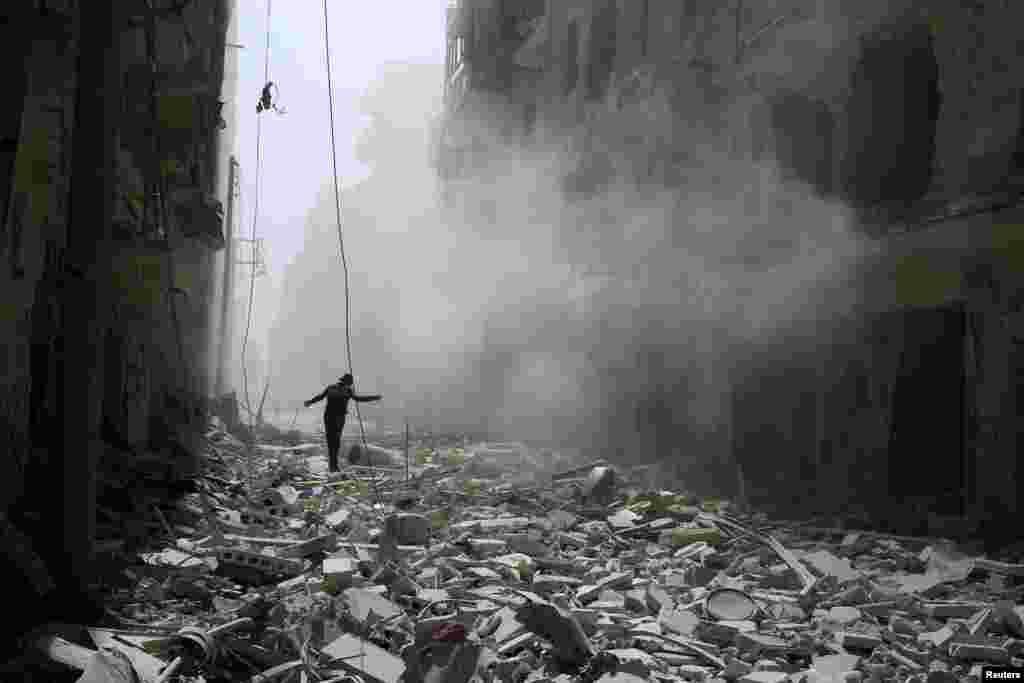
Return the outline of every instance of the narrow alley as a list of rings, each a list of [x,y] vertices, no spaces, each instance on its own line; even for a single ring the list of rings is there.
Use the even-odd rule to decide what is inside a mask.
[[[8,101],[0,118],[0,412],[0,579],[19,600],[0,639],[0,680],[95,683],[259,682],[450,683],[980,683],[1024,677],[1024,486],[1024,50],[1024,3],[918,0],[386,0],[366,6],[329,0],[8,0],[0,9]]]

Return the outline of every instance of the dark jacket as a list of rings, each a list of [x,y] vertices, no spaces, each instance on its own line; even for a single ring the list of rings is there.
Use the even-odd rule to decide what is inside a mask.
[[[355,394],[351,386],[339,383],[330,385],[322,392],[305,403],[308,407],[326,398],[325,417],[342,417],[347,415],[347,408],[350,400],[361,402],[371,402],[381,400],[381,395],[368,395],[362,396]]]

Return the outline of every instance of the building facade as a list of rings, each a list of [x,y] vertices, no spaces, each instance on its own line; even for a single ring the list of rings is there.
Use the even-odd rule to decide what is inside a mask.
[[[226,43],[234,1],[147,4],[116,1],[92,4],[67,0],[55,2],[10,2],[0,12],[12,84],[0,129],[0,363],[0,440],[9,445],[2,464],[3,510],[19,507],[41,514],[40,528],[53,528],[54,557],[81,556],[59,570],[85,576],[95,522],[95,472],[106,453],[139,451],[176,452],[183,472],[195,469],[217,357],[210,352],[219,319],[212,312],[225,292],[217,277],[217,261],[225,246],[223,205],[227,194],[227,146],[224,136],[234,112],[224,85]],[[48,505],[54,481],[62,481],[63,506]]]
[[[692,225],[702,197],[743,201],[752,241],[745,267],[755,271],[771,260],[772,241],[806,209],[765,188],[783,183],[843,215],[860,255],[836,286],[850,293],[843,314],[788,326],[767,344],[736,333],[731,325],[704,324],[691,333],[692,348],[638,349],[628,358],[593,359],[605,369],[682,366],[695,359],[700,371],[670,371],[678,379],[661,388],[665,423],[694,423],[690,393],[721,392],[715,429],[690,429],[698,470],[739,463],[751,497],[792,510],[842,513],[857,509],[876,518],[900,516],[919,525],[943,516],[984,518],[1020,510],[1016,482],[1020,462],[1024,227],[1020,227],[1024,102],[1019,82],[1024,66],[1019,37],[1010,29],[1024,10],[1012,3],[970,3],[809,0],[711,2],[706,0],[463,0],[449,8],[447,110],[437,158],[443,198],[453,216],[486,217],[490,199],[475,188],[500,186],[509,164],[553,155],[564,201],[561,228],[586,237],[570,247],[587,268],[602,258],[600,248],[587,264],[587,245],[600,244],[594,214],[572,208],[628,187],[628,196],[669,195],[669,225]],[[665,460],[675,448],[640,416],[627,438]],[[942,500],[923,511],[914,503],[925,498]],[[657,318],[672,326],[670,305]],[[634,275],[614,272],[611,278],[626,282]],[[624,451],[612,438],[600,447]]]

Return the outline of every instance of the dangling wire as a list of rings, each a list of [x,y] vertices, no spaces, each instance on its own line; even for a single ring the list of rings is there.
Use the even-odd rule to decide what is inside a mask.
[[[346,356],[349,370],[354,376],[354,369],[351,346],[351,314],[349,276],[349,272],[343,238],[339,183],[339,176],[337,168],[337,163],[331,67],[328,14],[328,2],[324,0],[323,7],[326,64],[327,70],[327,82],[329,101],[329,114],[334,192],[338,240],[344,276]],[[365,451],[367,445],[364,426],[358,402],[353,401],[359,426],[361,441]]]
[[[243,338],[241,358],[244,392],[247,411],[249,416],[250,443],[254,437],[254,431],[253,414],[249,392],[246,352],[252,319],[256,273],[257,251],[257,244],[256,240],[260,203],[262,172],[261,144],[262,130],[262,117],[258,116],[256,124],[256,159],[254,203],[251,234],[252,260],[245,332]],[[265,51],[265,75],[264,82],[269,83],[269,76],[271,21],[271,0],[267,0],[266,6]]]

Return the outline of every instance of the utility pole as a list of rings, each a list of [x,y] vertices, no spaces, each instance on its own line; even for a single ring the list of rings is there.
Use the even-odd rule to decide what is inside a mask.
[[[405,421],[405,449],[404,447],[405,457],[406,481],[410,480],[410,439],[408,418]]]
[[[66,243],[67,282],[62,291],[64,349],[62,411],[63,417],[62,453],[55,454],[62,478],[62,505],[51,538],[63,544],[54,553],[56,581],[85,593],[93,579],[93,550],[96,522],[96,470],[102,444],[100,433],[104,370],[104,343],[107,319],[105,299],[110,291],[111,228],[114,203],[117,120],[121,102],[119,10],[121,3],[117,0],[90,3],[81,13],[70,194]]]
[[[220,332],[218,356],[218,365],[215,390],[218,397],[227,393],[226,369],[229,365],[230,341],[233,331],[232,319],[233,315],[234,271],[235,265],[234,202],[237,191],[237,174],[238,160],[232,155],[229,160],[228,179],[228,192],[225,213],[225,232],[226,244],[224,254],[224,266],[222,282],[222,294]]]

